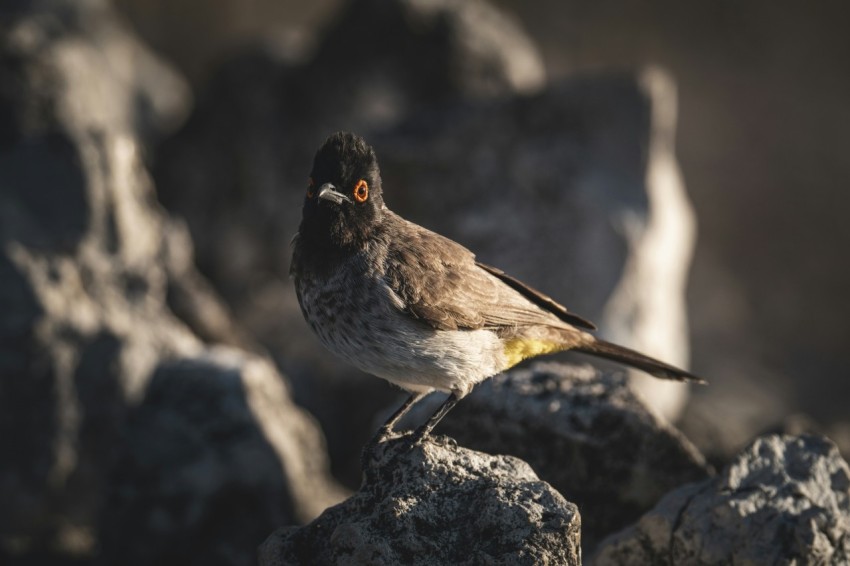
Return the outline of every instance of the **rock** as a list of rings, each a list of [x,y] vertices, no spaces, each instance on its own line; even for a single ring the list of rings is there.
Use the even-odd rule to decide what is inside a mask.
[[[116,22],[104,2],[49,1],[17,4],[0,35],[0,185],[0,239],[0,311],[4,312],[0,336],[0,428],[0,449],[6,455],[0,464],[1,522],[10,537],[60,532],[71,525],[91,525],[100,506],[105,471],[127,406],[142,395],[149,375],[160,356],[197,353],[203,345],[166,308],[165,289],[170,276],[161,258],[168,251],[162,236],[171,229],[170,220],[153,206],[152,185],[141,159],[140,131],[163,133],[164,124],[173,124],[185,113],[184,84]]]
[[[847,564],[850,560],[850,468],[830,441],[822,437],[773,435],[759,438],[745,450],[717,478],[683,487],[669,494],[651,511],[642,517],[636,524],[601,543],[594,564],[638,563],[643,564]]]
[[[114,469],[118,448],[141,449],[125,442],[125,435],[153,444],[151,458],[164,466],[169,453],[179,462],[191,461],[175,447],[186,445],[204,455],[228,455],[243,445],[268,444],[261,458],[241,463],[238,471],[265,480],[238,484],[249,501],[263,501],[261,516],[271,525],[308,520],[339,492],[326,473],[322,441],[312,422],[290,403],[280,375],[258,355],[233,355],[226,366],[203,340],[239,345],[241,338],[221,301],[195,269],[186,228],[169,217],[158,204],[143,158],[146,143],[175,127],[186,113],[188,98],[184,82],[133,38],[103,1],[45,0],[4,5],[0,34],[0,336],[0,514],[0,563],[49,550],[63,556],[90,557],[99,545],[101,517],[112,513],[112,477],[124,477],[124,488],[142,490],[152,501],[169,496],[152,490],[173,488],[166,480],[133,487],[131,471]],[[186,521],[170,520],[152,525],[164,539],[178,542],[190,536],[167,529],[214,523],[226,547],[228,529],[243,536],[227,506],[209,502],[215,497],[203,483],[178,484],[203,513]],[[204,429],[212,423],[254,440],[233,445]],[[129,427],[132,421],[155,423],[162,435],[155,440]],[[191,419],[178,420],[170,387],[194,411]],[[208,369],[205,380],[168,364],[177,359]],[[283,491],[293,494],[270,518],[268,498]],[[249,401],[230,400],[237,409],[219,413],[226,396],[239,393]],[[130,544],[135,531],[127,530],[109,544]],[[151,400],[165,397],[161,422]],[[147,390],[154,372],[158,374],[156,394]],[[283,411],[274,412],[264,399],[273,399]],[[250,553],[265,532],[249,543]],[[155,453],[157,445],[173,452]]]
[[[291,402],[284,383],[269,362],[232,350],[216,349],[199,357],[163,362],[152,377],[143,402],[131,410],[117,453],[108,506],[101,522],[103,563],[140,564],[254,564],[257,546],[277,525],[308,521],[345,496],[328,478],[323,442],[315,424]]]
[[[343,127],[357,131],[396,124],[422,108],[460,100],[476,100],[537,91],[544,87],[546,78],[543,62],[533,41],[514,17],[485,0],[351,0],[321,38],[314,58],[298,72],[297,80],[304,87],[294,92],[287,106],[308,111],[311,126],[322,132],[331,132]]]
[[[254,351],[260,350],[255,341],[239,326],[234,323],[232,314],[208,280],[199,273],[195,265],[193,244],[185,223],[176,219],[168,218],[169,227],[163,234],[163,251],[162,260],[169,276],[167,281],[165,299],[168,307],[191,331],[205,342],[231,345]]]
[[[628,385],[624,375],[601,372],[589,366],[537,363],[528,369],[518,369],[483,382],[454,408],[436,429],[464,446],[492,454],[509,454],[527,462],[539,477],[579,506],[582,512],[584,550],[588,551],[603,537],[628,525],[654,506],[665,493],[684,484],[708,477],[710,470],[696,448],[673,427],[650,411]],[[413,409],[401,427],[417,427],[437,406],[439,399],[430,400]]]
[[[384,458],[366,468],[362,488],[345,502],[329,509],[313,522],[303,527],[281,529],[272,534],[260,548],[260,566],[302,564],[364,564],[379,565],[404,564],[581,564],[580,517],[576,506],[568,502],[546,483],[539,480],[527,464],[510,456],[492,456],[460,448],[442,438],[428,440],[408,452],[402,446],[404,441],[394,440],[378,446],[384,449]]]

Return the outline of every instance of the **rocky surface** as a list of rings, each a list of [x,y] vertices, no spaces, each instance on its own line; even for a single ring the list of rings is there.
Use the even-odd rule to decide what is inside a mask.
[[[143,164],[138,130],[157,131],[156,124],[174,124],[185,111],[185,89],[181,81],[111,20],[106,6],[98,2],[42,2],[16,13],[3,37],[0,60],[2,154],[0,158],[0,233],[2,237],[0,309],[3,313],[0,341],[2,450],[15,456],[2,459],[2,522],[11,526],[12,535],[58,529],[70,510],[90,522],[95,514],[108,460],[127,405],[142,395],[147,378],[160,356],[197,353],[203,345],[166,308],[168,241],[161,234],[179,228],[154,207],[151,183]],[[157,84],[171,96],[158,94]]]
[[[683,487],[667,495],[656,507],[633,526],[602,542],[593,563],[601,565],[630,563],[651,564],[847,564],[850,559],[850,469],[831,442],[820,436],[776,436],[760,437],[745,450],[715,479]]]
[[[334,131],[343,127],[357,131],[395,124],[422,108],[462,100],[478,100],[539,90],[546,84],[544,66],[535,44],[514,17],[485,0],[353,0],[345,4],[333,23],[325,30],[309,63],[298,68],[293,78],[302,88],[284,91],[289,97],[285,105],[306,112],[298,124],[323,132]]]
[[[234,350],[216,349],[197,357],[161,363],[150,380],[143,403],[130,410],[109,483],[109,503],[101,520],[102,561],[117,564],[254,564],[257,544],[279,525],[308,522],[345,495],[327,481],[323,441],[314,423],[292,404],[284,383],[269,363]]]
[[[188,110],[188,94],[182,81],[123,28],[105,1],[46,0],[4,4],[0,42],[0,403],[0,527],[0,562],[47,549],[63,555],[90,556],[99,545],[101,516],[113,512],[113,477],[122,477],[121,496],[132,499],[134,489],[152,501],[179,492],[181,505],[191,500],[190,518],[177,520],[156,512],[138,516],[166,540],[189,540],[179,529],[214,523],[224,545],[230,528],[241,537],[238,525],[256,514],[268,528],[313,517],[337,491],[326,473],[323,444],[312,422],[289,402],[279,374],[257,355],[233,355],[225,365],[203,340],[236,344],[244,342],[230,320],[227,310],[193,266],[191,243],[184,226],[170,218],[158,205],[144,159],[145,143],[175,128]],[[237,512],[216,503],[217,493],[201,482],[176,483],[115,469],[119,446],[130,463],[135,458],[158,462],[161,474],[182,462],[186,479],[209,468],[221,486],[237,485],[250,495]],[[209,467],[207,458],[229,457],[263,441],[268,445],[257,460]],[[161,433],[154,439],[134,428],[148,423]],[[268,499],[286,492],[275,513],[268,512]],[[195,365],[195,371],[180,371],[176,359]],[[128,528],[117,534],[130,540],[136,531]],[[236,438],[210,433],[218,427]],[[248,552],[268,533],[259,532]],[[178,418],[184,404],[193,413]],[[241,391],[242,401],[226,398]],[[235,482],[233,475],[255,477]],[[156,372],[155,391],[148,389]],[[281,405],[278,413],[267,404]]]
[[[360,490],[348,500],[328,510],[307,526],[281,529],[270,536],[260,549],[260,566],[307,564],[435,565],[440,564],[550,564],[577,565],[581,563],[580,536],[581,520],[576,506],[567,501],[546,483],[539,480],[527,464],[509,456],[492,456],[461,448],[443,438],[434,438],[408,451],[397,438],[376,447],[377,458],[365,469],[364,482]]]
[[[624,375],[601,372],[587,365],[568,365],[552,363],[536,363],[532,367],[499,375],[481,384],[455,407],[437,428],[437,432],[450,436],[463,446],[493,454],[509,454],[528,462],[538,476],[579,506],[582,514],[584,550],[588,551],[603,537],[628,525],[654,506],[668,492],[686,483],[706,479],[711,471],[697,449],[673,427],[650,411],[628,385]],[[428,399],[401,423],[403,428],[418,426],[434,409],[441,399]]]

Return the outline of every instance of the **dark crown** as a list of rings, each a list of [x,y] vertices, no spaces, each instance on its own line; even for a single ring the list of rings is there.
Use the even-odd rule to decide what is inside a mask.
[[[330,182],[343,184],[341,189],[347,189],[361,179],[366,179],[369,183],[371,197],[377,197],[381,191],[380,173],[375,152],[371,146],[361,137],[353,133],[341,131],[330,135],[315,154],[313,166],[312,176],[316,183]]]

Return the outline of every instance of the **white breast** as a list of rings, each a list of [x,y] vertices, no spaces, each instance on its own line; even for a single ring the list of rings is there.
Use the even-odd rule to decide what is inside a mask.
[[[465,395],[477,383],[499,372],[505,365],[502,343],[493,331],[487,330],[434,330],[423,322],[414,320],[401,310],[402,302],[380,277],[361,277],[354,283],[348,275],[352,270],[342,269],[321,282],[302,279],[296,286],[304,315],[319,338],[327,348],[361,370],[383,378],[405,389],[413,391],[457,391]]]

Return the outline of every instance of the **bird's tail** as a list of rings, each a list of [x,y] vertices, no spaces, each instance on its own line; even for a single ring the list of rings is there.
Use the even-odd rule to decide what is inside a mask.
[[[575,351],[610,360],[641,370],[659,378],[680,381],[690,381],[705,384],[705,380],[686,371],[635,351],[603,340],[596,339],[595,341],[574,348]]]

